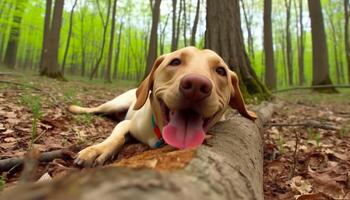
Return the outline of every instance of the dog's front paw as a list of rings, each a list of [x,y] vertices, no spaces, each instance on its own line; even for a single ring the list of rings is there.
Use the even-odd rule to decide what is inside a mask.
[[[86,167],[91,167],[101,165],[103,165],[107,159],[108,159],[112,156],[114,152],[113,149],[107,148],[103,146],[95,145],[88,147],[79,152],[77,157],[74,162],[76,165]]]

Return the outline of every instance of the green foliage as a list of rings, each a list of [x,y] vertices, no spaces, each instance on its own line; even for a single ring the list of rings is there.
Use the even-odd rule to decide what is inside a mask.
[[[41,105],[41,101],[40,97],[32,95],[23,95],[20,100],[22,104],[22,105],[26,106],[31,112],[33,116],[32,123],[31,143],[30,149],[33,144],[35,139],[37,136],[37,126],[39,121],[42,116],[42,112],[41,109],[42,109]]]
[[[320,146],[321,136],[320,132],[317,131],[316,132],[314,128],[307,128],[308,140],[315,140],[317,148],[318,147]]]
[[[6,183],[3,177],[4,176],[0,176],[0,191],[2,191],[5,186],[5,182]]]
[[[276,141],[278,149],[281,154],[284,154],[285,150],[284,146],[285,142],[283,135],[280,135],[278,139]]]
[[[79,124],[90,124],[92,122],[93,116],[90,114],[81,114],[77,115],[73,115],[73,117],[74,121],[78,123]]]

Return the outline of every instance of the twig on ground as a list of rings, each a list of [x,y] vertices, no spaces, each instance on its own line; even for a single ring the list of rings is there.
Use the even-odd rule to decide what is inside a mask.
[[[70,158],[74,157],[75,152],[74,154],[75,147],[72,147],[72,148],[56,150],[42,153],[39,158],[39,162],[49,162],[55,159],[60,158]],[[11,158],[0,160],[0,171],[4,172],[14,167],[15,166],[17,167],[22,165],[24,161],[24,157],[18,157],[16,158]]]
[[[36,91],[38,91],[48,95],[51,99],[56,105],[59,105],[59,101],[50,93],[39,88],[34,86],[22,83],[10,81],[4,80],[0,80],[0,83],[4,83],[9,84],[20,86],[33,89]]]
[[[296,172],[297,158],[297,154],[299,143],[299,135],[297,131],[294,131],[295,135],[295,147],[293,155],[293,165],[291,173],[291,175],[290,180],[293,176],[294,178],[294,176]]]
[[[9,72],[0,72],[0,76],[22,76],[24,75],[20,74]]]
[[[40,152],[36,149],[31,149],[25,156],[23,162],[23,169],[21,173],[20,180],[21,183],[33,182],[35,179],[35,173],[38,167],[39,162]]]
[[[315,86],[298,86],[290,88],[283,89],[277,90],[272,91],[272,93],[277,93],[290,91],[294,90],[307,89],[312,89],[329,88],[350,88],[350,85],[317,85]]]
[[[266,126],[270,126],[280,127],[287,126],[294,126],[309,127],[322,129],[327,130],[340,130],[340,128],[338,127],[333,126],[325,124],[321,124],[320,122],[314,121],[308,121],[304,123],[288,124],[290,123],[271,123]]]
[[[43,91],[43,90],[34,86],[22,83],[10,81],[2,80],[0,80],[0,83],[3,83],[16,85],[29,88],[39,91]]]

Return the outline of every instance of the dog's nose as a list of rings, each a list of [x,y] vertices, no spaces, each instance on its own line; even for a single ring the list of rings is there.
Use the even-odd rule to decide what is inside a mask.
[[[188,74],[183,77],[180,82],[179,89],[184,96],[189,100],[192,101],[196,101],[201,100],[207,97],[211,94],[212,88],[212,84],[210,80],[206,77],[201,75],[193,74]]]

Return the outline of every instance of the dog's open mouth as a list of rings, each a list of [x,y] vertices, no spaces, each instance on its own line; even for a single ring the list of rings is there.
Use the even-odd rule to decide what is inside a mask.
[[[164,126],[163,125],[162,136],[166,143],[172,146],[180,149],[189,148],[198,146],[203,143],[205,137],[205,133],[208,129],[208,125],[212,118],[205,118],[200,114],[194,110],[190,108],[175,110],[170,110],[164,102],[160,101],[162,111]]]

